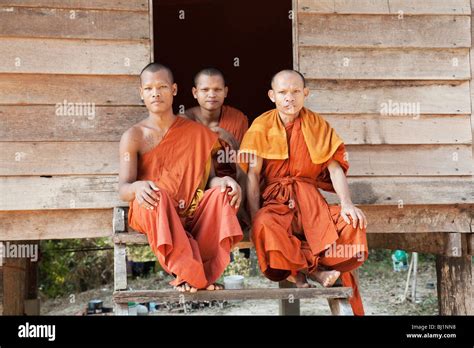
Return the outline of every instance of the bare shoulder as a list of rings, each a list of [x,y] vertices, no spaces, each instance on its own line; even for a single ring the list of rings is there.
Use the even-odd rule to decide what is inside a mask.
[[[190,108],[185,110],[185,111],[183,116],[191,120],[195,121],[197,116],[199,113],[199,106],[197,106]]]
[[[143,138],[144,134],[143,126],[140,122],[127,129],[122,135],[121,140],[120,142],[122,146],[138,148]]]

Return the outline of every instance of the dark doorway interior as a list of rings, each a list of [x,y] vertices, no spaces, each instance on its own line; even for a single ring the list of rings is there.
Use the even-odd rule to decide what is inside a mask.
[[[178,93],[174,105],[175,112],[179,112],[179,105],[183,105],[187,108],[197,105],[191,93],[193,75],[202,68],[212,66],[221,70],[226,77],[229,93],[226,104],[239,108],[252,120],[263,112],[274,107],[267,96],[271,76],[279,70],[292,67],[292,22],[288,15],[291,8],[291,0],[154,0],[154,48],[155,60],[170,66],[173,70],[178,87]],[[239,66],[235,66],[237,57]]]

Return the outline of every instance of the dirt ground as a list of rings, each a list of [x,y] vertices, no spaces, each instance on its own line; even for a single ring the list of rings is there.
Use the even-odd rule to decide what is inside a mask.
[[[378,255],[372,257],[359,269],[360,287],[365,309],[367,315],[437,315],[436,273],[433,259],[427,258],[421,259],[418,266],[417,289],[417,303],[402,300],[406,282],[407,272],[393,272],[388,255],[382,258]],[[202,308],[189,310],[185,314],[181,306],[176,306],[171,310],[164,308],[157,311],[154,315],[278,315],[278,301],[272,300],[250,300],[246,301],[216,304]],[[83,315],[88,303],[92,299],[102,299],[104,307],[112,307],[112,301],[113,283],[103,287],[54,299],[42,299],[41,308],[41,315]],[[129,286],[133,289],[163,289],[169,286],[170,277],[160,272],[144,278],[129,279]],[[303,299],[301,303],[301,315],[331,315],[326,299]],[[261,276],[246,277],[246,287],[277,287],[277,283],[272,282]]]

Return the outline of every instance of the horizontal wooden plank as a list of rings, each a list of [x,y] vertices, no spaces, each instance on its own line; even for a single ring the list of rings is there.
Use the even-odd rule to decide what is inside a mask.
[[[447,175],[473,175],[472,149],[471,145],[387,145],[355,145],[353,146],[347,146],[348,158],[350,165],[349,176],[363,176],[367,175],[386,176]]]
[[[134,124],[147,117],[147,109],[143,106],[115,106],[111,107],[96,106],[92,109],[85,108],[81,110],[93,110],[90,114],[83,114],[58,116],[55,111],[60,110],[55,106],[0,106],[0,138],[4,141],[119,141],[123,132]]]
[[[371,114],[324,114],[323,116],[344,140],[345,144],[353,145],[358,144],[472,144],[472,134],[470,128],[470,115],[430,115],[410,116],[387,116]],[[0,125],[2,109],[0,106]],[[451,130],[446,133],[446,129]]]
[[[310,47],[299,47],[299,65],[301,73],[308,79],[355,79],[430,80],[470,80],[469,49],[465,48],[453,49],[363,49],[335,48]]]
[[[416,117],[418,112],[422,114],[471,114],[469,82],[454,81],[450,83],[443,81],[370,81],[366,80],[350,81],[308,80],[308,87],[312,90],[306,101],[306,106],[319,113],[366,114],[380,114],[386,108],[391,116],[406,115]]]
[[[456,233],[417,233],[395,234],[374,234],[367,234],[369,248],[378,249],[390,249],[395,250],[400,249],[411,252],[418,252],[443,255],[458,257],[464,255],[469,255],[468,247],[466,242],[466,238],[455,238],[460,235]]]
[[[5,142],[0,144],[0,176],[60,175],[101,174],[118,174],[119,166],[119,144],[115,142]],[[351,166],[349,172],[349,176],[406,176],[429,175],[472,175],[472,149],[471,145],[368,145],[347,145],[348,158]]]
[[[466,204],[474,203],[474,191],[472,188],[472,177],[363,177],[349,177],[349,183],[352,201],[356,204],[391,205],[397,206],[400,204],[408,205],[415,204],[455,204],[459,203]],[[337,195],[323,191],[323,195],[330,204],[335,204],[339,203]]]
[[[328,13],[351,14],[355,13],[368,14],[399,14],[399,11],[406,15],[415,14],[459,14],[470,15],[471,11],[470,0],[417,0],[413,1],[399,0],[387,0],[385,1],[377,0],[298,0],[298,11],[308,13]]]
[[[59,175],[63,174],[67,175],[74,174],[118,174],[119,152],[119,144],[115,142],[41,142],[37,143],[27,142],[10,142],[8,143],[1,143],[0,160],[0,175]]]
[[[54,74],[113,74],[138,75],[143,67],[150,62],[150,41],[133,41],[79,40],[13,38],[0,38],[0,73],[31,73]]]
[[[0,8],[0,23],[2,23],[2,29],[0,32],[0,36],[5,37],[55,38],[107,39],[116,40],[140,40],[150,38],[149,21],[149,16],[147,12],[108,11],[84,10],[55,9],[47,8],[32,8],[14,7],[9,9]]]
[[[359,207],[365,214],[369,223],[366,232],[370,234],[375,233],[379,234],[382,233],[424,233],[455,232],[469,234],[471,231],[471,222],[474,218],[474,205],[470,204],[462,205],[402,205],[396,206],[359,205]]]
[[[80,209],[72,210],[52,210],[30,211],[0,211],[0,240],[4,241],[13,240],[34,240],[57,239],[86,238],[93,238],[110,236],[112,232],[112,209]]]
[[[64,176],[42,177],[0,177],[0,210],[32,210],[55,209],[102,209],[129,205],[118,198],[118,176],[105,176]],[[405,205],[422,204],[469,204],[474,203],[474,193],[472,189],[472,177],[367,177],[363,178],[353,177],[349,179],[352,201],[356,204],[370,204],[398,206],[401,202]],[[330,204],[340,203],[336,195],[324,192],[323,194]]]
[[[385,48],[389,47],[414,48],[447,48],[470,47],[471,43],[471,35],[470,16],[407,16],[401,19],[396,16],[370,15],[336,15],[310,14],[300,13],[298,17],[298,40],[299,46],[354,47],[376,47]]]
[[[92,75],[94,76],[80,75],[58,75],[36,74],[0,74],[0,104],[47,104],[52,105],[68,103],[93,103],[96,105],[140,105],[139,84],[139,80],[138,76],[129,76],[125,75],[117,76]]]
[[[2,199],[0,202],[0,210],[32,210],[55,209],[99,209],[112,208],[116,206],[124,206],[128,204],[121,201],[118,195],[118,176],[105,176],[68,176],[46,177],[0,177],[0,195]]]
[[[5,7],[31,7],[54,8],[79,9],[88,9],[111,10],[141,11],[148,11],[148,0],[134,0],[130,1],[124,0],[70,0],[66,1],[62,0],[1,0],[0,6]]]
[[[184,293],[173,290],[146,290],[124,291],[118,291],[114,292],[113,297],[115,303],[126,303],[131,301],[142,302],[157,301],[161,302],[168,301],[185,301],[240,300],[253,300],[257,299],[261,300],[282,299],[286,299],[291,298],[295,299],[310,298],[349,298],[352,294],[352,288],[345,287],[321,288],[316,288],[257,288],[233,290],[209,291],[204,290],[193,293],[188,292]]]
[[[119,141],[122,133],[131,126],[147,116],[147,111],[143,106],[132,107],[109,107],[95,106],[93,115],[61,116],[56,115],[57,106],[20,106],[0,105],[0,140],[5,141]],[[323,114],[324,118],[333,126],[346,143],[351,145],[360,144],[471,144],[470,115],[423,115],[419,117],[411,116],[387,116],[372,114]],[[51,126],[43,127],[44,123]]]

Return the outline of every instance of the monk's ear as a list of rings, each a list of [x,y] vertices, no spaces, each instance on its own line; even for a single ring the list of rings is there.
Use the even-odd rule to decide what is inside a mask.
[[[178,91],[178,87],[176,83],[173,83],[172,88],[173,97],[174,96],[176,96]]]
[[[275,95],[273,89],[270,89],[268,92],[268,96],[273,103],[275,103]]]
[[[139,91],[141,100],[144,101],[143,88],[141,87],[139,87]]]
[[[192,87],[192,93],[194,98],[197,99],[197,88],[196,87]]]
[[[224,92],[224,98],[226,98],[228,94],[228,88],[229,87],[225,86],[224,90],[225,94]]]
[[[308,87],[304,87],[303,91],[304,93],[304,97],[308,97],[308,96],[310,92],[309,88]]]

